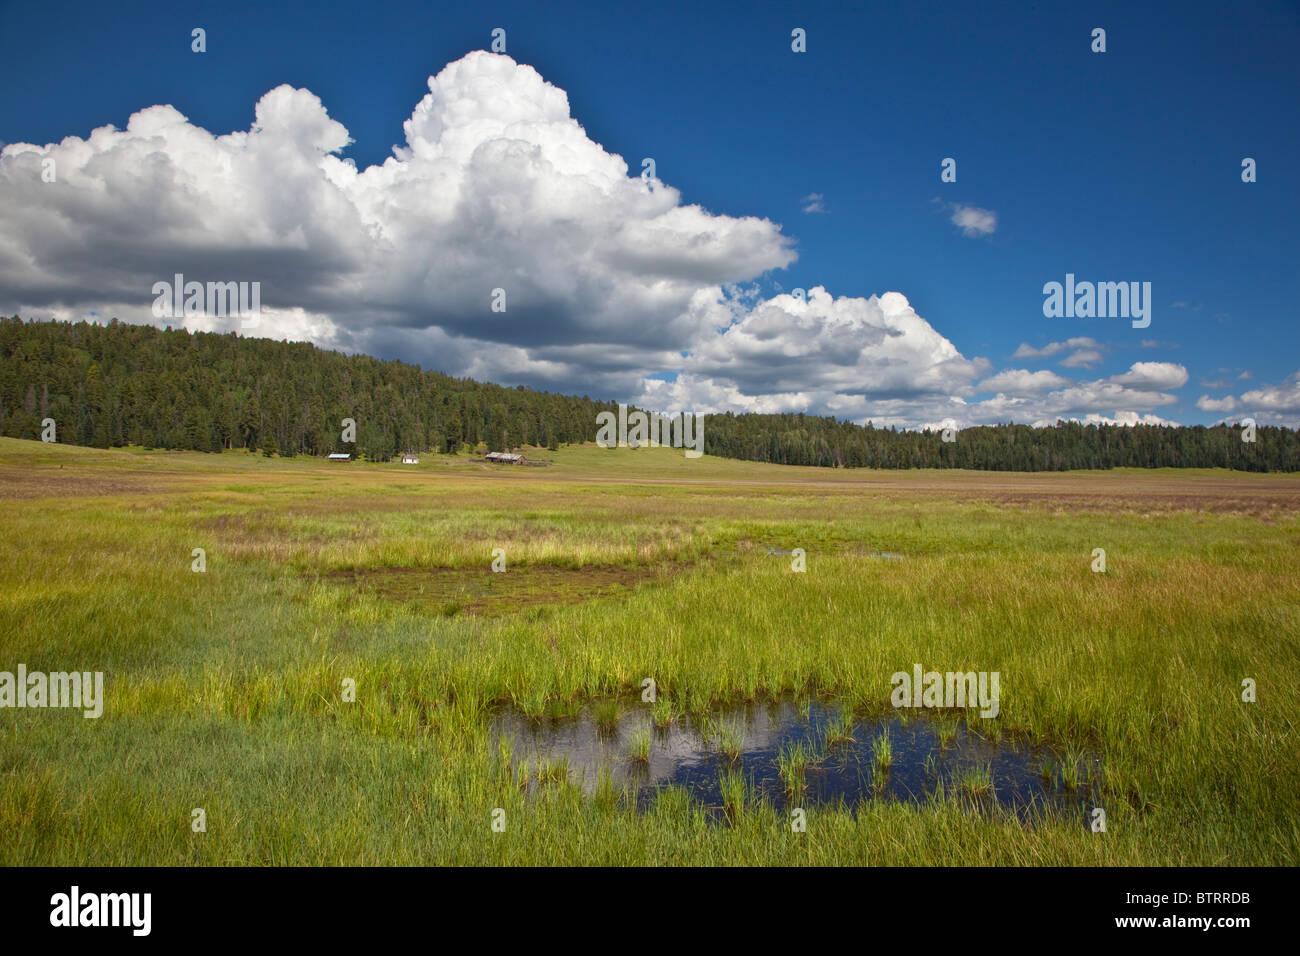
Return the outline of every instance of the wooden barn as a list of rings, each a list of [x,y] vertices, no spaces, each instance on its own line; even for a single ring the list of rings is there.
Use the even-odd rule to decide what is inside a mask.
[[[527,461],[524,455],[504,452],[490,452],[485,457],[485,461],[508,464],[523,464]]]

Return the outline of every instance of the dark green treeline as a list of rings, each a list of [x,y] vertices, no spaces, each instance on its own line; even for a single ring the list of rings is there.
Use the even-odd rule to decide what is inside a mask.
[[[321,350],[312,345],[119,323],[26,322],[0,317],[0,435],[39,439],[44,418],[55,420],[58,441],[98,447],[131,445],[212,452],[239,447],[286,455],[350,451],[374,460],[388,460],[403,451],[451,451],[481,443],[497,449],[528,444],[549,447],[595,440],[597,413],[617,409],[614,403],[458,379],[405,363]],[[967,428],[945,443],[938,433],[881,429],[807,415],[705,415],[704,450],[710,455],[787,464],[895,468],[945,467],[1024,471],[1122,467],[1224,467],[1253,471],[1300,471],[1300,437],[1294,429],[1259,426],[1254,443],[1242,442],[1239,427],[1098,426],[1064,422],[1050,428],[1004,425]],[[342,443],[343,419],[355,420],[355,443]]]

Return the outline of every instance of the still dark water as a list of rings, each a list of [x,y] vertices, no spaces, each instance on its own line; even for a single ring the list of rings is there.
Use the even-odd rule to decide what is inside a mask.
[[[961,720],[913,713],[905,723],[894,711],[882,717],[858,718],[848,728],[838,707],[813,700],[805,709],[787,698],[773,703],[754,703],[713,713],[700,720],[681,719],[666,727],[654,727],[649,704],[627,704],[613,721],[608,713],[600,727],[590,708],[575,718],[532,720],[513,710],[498,714],[493,723],[495,733],[509,740],[516,766],[567,763],[569,777],[590,792],[595,788],[599,770],[608,771],[616,786],[627,787],[644,810],[659,789],[672,785],[685,787],[706,807],[721,811],[723,800],[720,782],[725,773],[739,771],[748,779],[751,797],[766,797],[777,809],[882,800],[928,803],[941,793],[976,812],[1014,815],[1026,821],[1038,814],[1065,814],[1085,822],[1101,772],[1100,758],[1085,751],[1073,752],[1005,737],[995,742],[977,725],[973,734]],[[791,792],[780,772],[780,755],[799,745],[810,755],[801,788]],[[887,734],[892,757],[887,770],[876,759],[877,741]],[[649,732],[649,760],[633,759],[637,738],[643,741]],[[846,738],[833,741],[837,724]]]

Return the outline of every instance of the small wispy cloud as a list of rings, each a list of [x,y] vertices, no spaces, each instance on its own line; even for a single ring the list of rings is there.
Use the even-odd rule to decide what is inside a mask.
[[[951,204],[951,222],[959,228],[965,236],[976,238],[991,235],[997,230],[997,215],[994,211],[978,207],[961,204]]]
[[[824,195],[819,193],[811,193],[800,200],[804,204],[801,210],[805,213],[826,213],[824,202]]]
[[[1102,345],[1091,337],[1074,337],[1064,341],[1051,342],[1040,348],[1035,348],[1026,343],[1022,343],[1013,355],[1012,358],[1028,358],[1051,357],[1065,351],[1077,349],[1099,349]]]
[[[1075,352],[1068,356],[1059,363],[1062,367],[1073,368],[1087,368],[1099,363],[1103,360],[1102,352],[1092,349],[1083,349]]]

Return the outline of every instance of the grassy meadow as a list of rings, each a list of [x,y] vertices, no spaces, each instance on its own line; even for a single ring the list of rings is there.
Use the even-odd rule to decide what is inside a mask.
[[[464,457],[425,456],[419,466],[77,447],[0,438],[0,671],[104,671],[107,703],[99,720],[63,709],[0,709],[0,862],[7,865],[522,864],[1297,865],[1300,853],[1300,476],[1164,470],[1044,474],[824,470],[684,457],[679,449],[561,448],[545,468],[482,465]],[[511,704],[534,716],[618,696],[638,707],[642,678],[655,678],[665,719],[781,693],[835,699],[863,716],[889,709],[890,674],[913,667],[1001,672],[998,730],[1100,754],[1105,834],[1064,818],[1024,823],[972,814],[953,800],[810,808],[805,833],[729,779],[729,820],[719,823],[681,791],[666,790],[642,813],[609,787],[588,795],[561,775],[530,789],[488,726],[495,708]],[[458,581],[482,578],[500,548],[511,584],[490,596],[457,598]],[[806,573],[767,551],[806,549]],[[1242,678],[1257,681],[1257,702],[1241,701]],[[191,809],[206,810],[207,832],[191,830]],[[1092,572],[1092,549],[1105,548],[1107,572]],[[206,572],[192,571],[193,548],[205,549]],[[505,832],[492,830],[493,809],[505,810]],[[356,702],[342,700],[343,681],[355,681]]]

